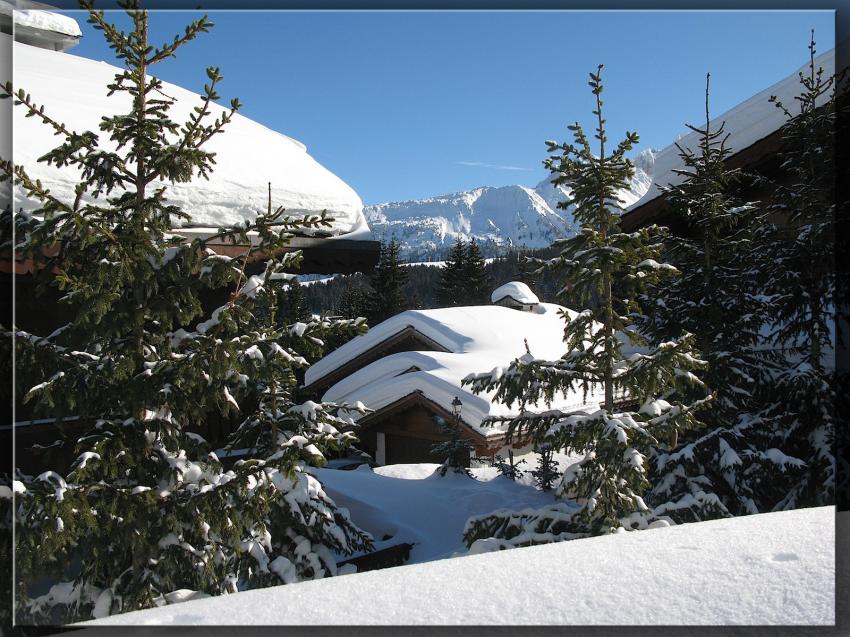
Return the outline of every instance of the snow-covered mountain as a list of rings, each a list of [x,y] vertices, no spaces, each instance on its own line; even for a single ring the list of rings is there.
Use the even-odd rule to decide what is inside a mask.
[[[557,209],[557,202],[569,199],[569,191],[562,187],[555,187],[548,178],[533,187],[518,185],[495,187],[486,186],[467,191],[410,201],[365,205],[364,212],[375,237],[387,240],[394,237],[401,243],[402,255],[409,260],[424,260],[442,257],[458,237],[464,240],[475,238],[488,256],[502,253],[510,247],[540,248],[550,245],[553,240],[574,234],[576,227],[570,211]],[[635,157],[635,174],[630,187],[621,193],[627,207],[642,197],[650,188],[656,151],[647,148]]]

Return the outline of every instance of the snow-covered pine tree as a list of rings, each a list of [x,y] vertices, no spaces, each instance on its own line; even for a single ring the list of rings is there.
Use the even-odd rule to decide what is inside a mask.
[[[836,224],[835,233],[836,255],[836,341],[835,345],[836,379],[836,399],[835,413],[840,414],[850,413],[850,331],[850,278],[847,274],[850,270],[850,179],[836,179]],[[836,465],[836,505],[840,511],[850,510],[850,429],[844,421],[837,421],[835,433]],[[850,92],[846,89],[840,92],[836,105],[839,115],[836,119],[835,167],[838,174],[850,164]],[[848,82],[848,77],[845,70],[842,81]]]
[[[499,471],[500,475],[508,478],[512,481],[516,481],[518,479],[525,473],[520,467],[520,465],[525,464],[526,460],[524,458],[517,461],[514,460],[513,451],[509,449],[509,454],[507,462],[501,455],[496,455],[494,459],[493,466]]]
[[[620,528],[643,528],[654,519],[642,496],[649,486],[647,456],[655,443],[696,425],[693,411],[710,399],[706,396],[689,403],[674,399],[703,384],[691,371],[704,367],[693,349],[693,335],[686,334],[652,347],[632,326],[641,309],[636,300],[644,285],[676,270],[672,266],[658,262],[663,232],[655,226],[630,233],[619,232],[618,223],[624,204],[618,193],[627,187],[635,169],[625,155],[639,139],[631,131],[609,154],[602,108],[601,65],[588,81],[595,99],[596,135],[599,146],[595,153],[579,122],[568,126],[576,143],[546,142],[551,155],[544,163],[554,175],[553,184],[567,186],[573,193],[572,201],[558,204],[564,209],[571,204],[582,231],[575,237],[557,242],[563,252],[544,266],[562,273],[564,284],[562,292],[575,291],[585,299],[599,298],[598,304],[577,314],[564,311],[566,354],[555,360],[536,359],[529,352],[513,361],[507,369],[471,375],[463,380],[476,391],[494,391],[495,399],[508,405],[518,404],[519,415],[507,421],[509,441],[520,434],[529,435],[534,442],[581,455],[583,459],[566,470],[557,489],[562,497],[578,503],[578,508],[562,503],[537,511],[519,513],[501,512],[469,519],[463,537],[468,546],[499,548],[608,533]],[[534,405],[550,404],[560,392],[602,387],[605,400],[598,410],[572,414],[557,410],[535,411]],[[614,402],[618,395],[623,403],[641,406],[633,411]]]
[[[837,75],[827,75],[824,69],[815,65],[815,40],[812,32],[808,73],[799,74],[801,93],[795,97],[796,105],[784,104],[773,95],[769,100],[788,117],[781,131],[783,144],[778,153],[784,175],[772,184],[773,198],[759,219],[762,281],[765,293],[770,299],[772,326],[769,339],[783,356],[783,367],[775,376],[773,403],[764,412],[788,453],[805,461],[806,470],[786,483],[776,508],[785,509],[833,503],[835,498],[836,461],[833,448],[836,427],[835,354],[836,303],[835,234],[837,215],[847,215],[846,203],[836,208],[836,180],[835,143],[836,123],[840,113],[848,114],[846,70]]]
[[[280,300],[279,301],[280,305],[277,319],[279,323],[287,325],[298,322],[305,322],[310,320],[311,313],[307,307],[306,302],[301,284],[295,278],[288,281],[287,289],[281,294],[279,294]]]
[[[530,473],[534,479],[537,486],[544,491],[550,491],[556,483],[561,474],[558,471],[558,465],[553,456],[555,451],[548,442],[543,442],[535,447],[534,451],[538,454],[538,458],[536,466]]]
[[[0,599],[2,603],[0,607],[0,635],[13,635],[13,586],[11,574],[13,569],[13,544],[12,529],[13,517],[12,513],[13,503],[12,482],[7,474],[2,474],[0,478],[0,567],[7,575],[0,584]]]
[[[441,270],[436,296],[437,301],[440,307],[454,307],[468,304],[465,299],[466,287],[464,278],[466,274],[467,264],[467,249],[462,239],[458,237],[445,261],[445,265]]]
[[[406,269],[400,265],[400,245],[393,237],[388,244],[382,244],[380,260],[369,280],[371,289],[367,297],[367,316],[370,325],[375,325],[409,308],[403,289],[408,277]]]
[[[474,449],[470,441],[462,435],[459,424],[455,422],[450,422],[441,418],[436,421],[439,428],[442,432],[449,435],[449,439],[432,445],[430,452],[441,460],[441,466],[437,471],[441,477],[445,477],[449,471],[454,474],[461,474],[471,478],[472,475],[464,464],[464,460],[469,460]]]
[[[366,296],[361,286],[355,280],[348,280],[342,292],[337,310],[339,315],[345,318],[352,319],[364,316],[366,312]]]
[[[295,231],[331,225],[326,215],[286,218],[281,208],[207,239],[186,241],[171,234],[172,221],[189,215],[166,201],[167,185],[210,173],[215,157],[202,146],[225,128],[240,104],[234,99],[229,110],[216,106],[219,69],[209,67],[203,96],[187,122],[177,123],[168,116],[173,103],[149,71],[213,24],[202,16],[170,43],[157,47],[148,42],[148,14],[134,2],[124,3],[133,29],[123,33],[88,5],[90,23],[102,33],[126,67],[107,89],[133,98],[130,112],[101,119],[100,133],[70,131],[24,90],[3,84],[0,93],[54,129],[63,142],[41,159],[78,176],[75,201],[63,201],[4,158],[0,170],[41,206],[33,215],[18,215],[3,224],[17,226],[15,254],[37,262],[40,287],[57,287],[74,310],[71,322],[45,337],[14,330],[19,385],[30,388],[25,397],[47,416],[76,414],[93,428],[76,442],[79,455],[68,471],[58,466],[35,477],[17,473],[15,509],[17,612],[21,621],[55,623],[97,617],[179,600],[182,588],[202,594],[221,594],[259,585],[322,577],[337,572],[333,555],[370,547],[370,538],[350,524],[309,473],[307,463],[321,463],[322,451],[348,445],[353,437],[340,432],[336,405],[292,404],[293,369],[306,363],[302,352],[322,344],[315,333],[354,329],[350,322],[313,321],[278,327],[272,313],[256,310],[277,307],[275,295],[301,256],[293,253],[267,263],[264,274],[245,277],[245,268],[260,254],[278,254]],[[242,462],[226,472],[201,435],[210,414],[235,411],[247,414],[238,435],[252,438],[260,458]],[[232,286],[231,299],[204,321],[200,293]],[[222,239],[250,247],[234,259],[215,254],[206,245]],[[52,582],[49,592],[37,595],[32,586]],[[259,245],[252,245],[247,232],[259,234]]]
[[[492,286],[486,268],[486,264],[476,241],[473,237],[466,247],[466,256],[463,271],[462,281],[464,290],[461,305],[484,305],[489,303]]]
[[[646,499],[679,523],[770,510],[771,486],[780,474],[793,471],[803,463],[776,450],[766,421],[758,416],[760,389],[769,385],[773,358],[762,346],[761,327],[766,322],[767,302],[757,287],[752,218],[758,204],[740,201],[735,193],[746,176],[738,169],[730,168],[726,162],[730,155],[724,123],[712,129],[709,114],[709,74],[706,78],[704,126],[686,125],[699,136],[699,145],[693,149],[677,145],[683,168],[673,171],[684,179],[680,184],[660,187],[671,210],[682,222],[683,236],[668,236],[665,257],[683,274],[650,287],[643,301],[646,312],[639,327],[653,339],[665,339],[684,332],[695,333],[696,345],[709,366],[700,376],[716,397],[699,416],[707,426],[653,450],[653,487]]]

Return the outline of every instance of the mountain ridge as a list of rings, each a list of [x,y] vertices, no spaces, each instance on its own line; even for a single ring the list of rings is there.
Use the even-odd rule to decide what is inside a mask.
[[[475,237],[485,256],[497,256],[513,248],[539,248],[549,246],[555,239],[573,236],[577,229],[570,210],[557,208],[558,202],[569,199],[569,189],[551,184],[548,177],[533,187],[522,185],[496,186],[481,186],[468,190],[414,200],[366,205],[363,212],[375,238],[387,241],[394,237],[401,245],[401,255],[407,260],[430,260],[443,258],[457,238],[467,241]],[[641,198],[651,187],[654,161],[657,151],[648,148],[634,158],[635,174],[629,187],[620,193],[627,207]]]

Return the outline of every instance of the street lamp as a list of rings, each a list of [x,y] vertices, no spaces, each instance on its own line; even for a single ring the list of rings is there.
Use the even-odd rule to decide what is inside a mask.
[[[462,403],[456,395],[451,404],[454,417],[456,422],[455,424],[459,424],[460,415],[462,408]]]
[[[452,441],[458,441],[460,434],[460,416],[462,408],[462,403],[456,395],[451,403],[454,420],[452,431]],[[461,466],[458,450],[456,444],[452,454],[452,465],[454,468]]]

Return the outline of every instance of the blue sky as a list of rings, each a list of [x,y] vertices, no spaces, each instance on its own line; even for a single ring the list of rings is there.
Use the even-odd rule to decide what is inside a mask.
[[[305,143],[313,157],[352,186],[367,204],[425,197],[487,185],[535,184],[544,179],[545,139],[567,140],[566,124],[578,120],[591,130],[593,101],[586,83],[588,72],[604,63],[605,109],[611,141],[618,141],[626,129],[640,133],[640,148],[668,146],[688,123],[699,123],[703,114],[705,72],[712,72],[711,110],[715,116],[793,72],[807,61],[809,31],[814,27],[819,53],[834,47],[833,11],[683,12],[271,12],[223,11],[208,14],[217,26],[179,51],[177,58],[156,66],[154,73],[166,80],[200,92],[208,65],[220,66],[224,79],[219,91],[225,100],[237,95],[244,104],[243,114]],[[155,11],[151,20],[151,38],[158,42],[169,39],[200,13]],[[114,58],[100,35],[83,22],[81,13],[67,12],[79,19],[85,37],[69,53],[111,62]]]

